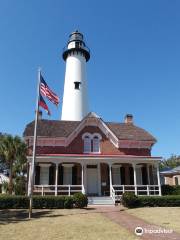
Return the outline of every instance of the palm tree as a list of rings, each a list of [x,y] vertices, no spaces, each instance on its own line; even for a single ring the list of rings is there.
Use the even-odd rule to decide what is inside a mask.
[[[13,186],[13,169],[18,167],[17,166],[19,165],[19,168],[26,160],[26,145],[22,140],[20,137],[16,136],[14,137],[10,135],[4,135],[4,136],[0,138],[0,154],[2,157],[2,158],[8,167],[9,169],[9,193],[12,194]]]

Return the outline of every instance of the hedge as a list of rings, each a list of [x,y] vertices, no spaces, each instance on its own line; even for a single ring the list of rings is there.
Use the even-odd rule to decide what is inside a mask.
[[[4,194],[0,195],[0,209],[12,209],[10,208],[15,209],[24,208],[28,208],[28,206],[29,202],[28,197],[23,196],[19,196],[3,195]]]
[[[126,207],[130,208],[141,207],[180,207],[180,196],[178,195],[157,196],[135,196],[134,193],[124,193],[122,197],[122,204]]]
[[[80,193],[81,197],[78,201],[74,194],[74,196],[33,196],[33,208],[38,209],[61,209],[66,208],[81,207],[85,207],[87,206],[86,201],[87,203],[87,196]],[[1,194],[3,195],[0,195],[0,209],[27,209],[29,206],[29,198],[26,196],[6,195]]]
[[[161,187],[162,195],[180,195],[180,186],[179,185],[177,186],[166,185],[162,185]]]
[[[138,197],[139,201],[139,207],[180,207],[180,196],[178,195],[169,195],[165,196],[140,196]]]

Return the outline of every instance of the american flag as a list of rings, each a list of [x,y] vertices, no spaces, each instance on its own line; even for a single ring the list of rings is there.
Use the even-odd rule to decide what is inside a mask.
[[[48,115],[52,115],[51,114],[47,105],[45,101],[41,95],[40,93],[39,100],[39,106],[40,106],[45,109]]]
[[[59,103],[59,98],[49,87],[45,81],[41,74],[40,75],[40,92],[43,96],[47,97],[50,101],[56,105],[60,104]]]

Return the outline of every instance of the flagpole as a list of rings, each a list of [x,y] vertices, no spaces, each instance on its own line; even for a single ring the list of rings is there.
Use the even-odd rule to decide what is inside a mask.
[[[38,121],[39,105],[40,88],[40,79],[41,71],[39,67],[38,71],[37,86],[37,95],[36,104],[35,121],[34,132],[33,149],[33,155],[31,167],[30,176],[30,186],[29,203],[29,219],[31,218],[32,214],[33,195],[34,181],[34,171],[36,155],[36,151],[37,135],[37,129]]]

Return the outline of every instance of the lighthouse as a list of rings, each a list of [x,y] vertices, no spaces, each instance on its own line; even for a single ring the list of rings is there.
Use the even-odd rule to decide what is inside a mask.
[[[90,52],[84,41],[83,34],[78,31],[74,31],[76,32],[71,33],[66,47],[64,49],[62,56],[66,64],[64,90],[62,109],[62,113],[61,120],[77,121],[81,121],[89,112],[88,101],[87,87],[86,72],[86,63],[90,58]]]

